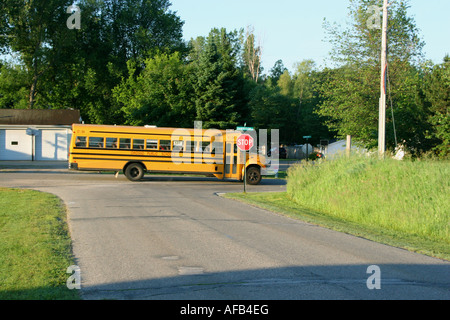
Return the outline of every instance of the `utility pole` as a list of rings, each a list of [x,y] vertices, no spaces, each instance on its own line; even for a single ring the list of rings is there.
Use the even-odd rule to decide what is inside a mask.
[[[347,157],[349,157],[351,153],[351,139],[352,141],[351,135],[347,135],[346,144],[346,153]]]
[[[388,13],[388,0],[384,0],[383,11],[382,37],[381,63],[381,76],[380,91],[381,93],[379,105],[379,124],[378,145],[378,149],[380,157],[384,157],[385,151],[385,135],[386,113],[386,90],[387,56],[387,35]]]

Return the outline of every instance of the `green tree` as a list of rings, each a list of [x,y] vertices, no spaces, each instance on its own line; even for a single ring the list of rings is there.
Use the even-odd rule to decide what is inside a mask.
[[[370,72],[366,71],[369,75],[361,79],[360,75],[349,66],[328,70],[329,77],[326,82],[322,84],[321,93],[325,99],[317,110],[318,114],[326,118],[326,124],[330,130],[337,132],[339,136],[343,137],[350,133],[356,140],[363,142],[366,146],[375,147],[377,144],[378,103],[376,85],[376,67]]]
[[[274,65],[270,71],[268,76],[266,80],[266,85],[272,88],[276,87],[281,76],[287,69],[284,65],[281,59],[276,61]]]
[[[28,106],[28,102],[27,98],[28,94],[27,86],[28,82],[28,75],[26,71],[23,67],[19,65],[15,65],[3,64],[0,68],[0,108],[7,108],[26,109]]]
[[[276,89],[261,85],[257,85],[249,94],[249,107],[251,111],[252,125],[257,129],[278,129],[280,134],[279,138],[281,143],[291,143],[296,141],[294,130],[295,124],[295,110],[296,104],[294,99],[288,96],[282,94]]]
[[[13,0],[4,0],[0,5],[0,34],[5,35],[0,41],[3,51],[17,53],[23,63],[28,74],[29,108],[79,108],[86,122],[101,123],[120,123],[124,121],[121,107],[112,96],[112,89],[128,76],[127,60],[142,61],[162,50],[183,50],[182,31],[183,22],[170,9],[170,0],[80,0],[75,3],[81,8],[81,29],[69,30],[66,25],[69,15],[66,11],[73,1],[69,0],[35,0],[31,1]],[[143,68],[139,66],[137,73]]]
[[[112,61],[116,64],[120,64],[126,69],[125,62],[131,59],[138,59],[145,56],[149,53],[153,52],[155,53],[163,48],[169,48],[174,51],[181,49],[183,45],[182,38],[182,29],[183,23],[179,17],[174,13],[169,10],[171,3],[167,0],[103,0],[100,14],[105,24],[104,32],[107,40],[111,43],[111,54],[116,61]]]
[[[263,69],[261,64],[262,56],[262,48],[260,42],[256,38],[253,27],[248,27],[246,33],[242,52],[243,67],[245,71],[245,74],[249,76],[253,81],[258,82],[261,76]]]
[[[200,36],[195,39],[191,39],[188,43],[187,47],[188,51],[187,56],[187,61],[191,63],[199,60],[201,55],[205,48],[206,39],[202,36]]]
[[[287,96],[292,97],[293,95],[294,86],[294,82],[290,73],[287,69],[281,75],[278,80],[277,83],[278,88],[281,94]]]
[[[381,30],[368,28],[367,22],[372,13],[368,10],[371,5],[381,5],[381,1],[367,0],[351,0],[349,10],[352,20],[350,26],[343,30],[337,26],[324,23],[333,47],[331,57],[338,67],[330,75],[329,80],[324,83],[321,89],[324,100],[317,112],[328,119],[327,123],[330,129],[338,132],[339,136],[352,135],[355,140],[360,142],[368,148],[377,146],[378,126],[378,109],[380,93],[380,68]],[[391,4],[389,8],[388,40],[389,62],[387,87],[389,107],[393,106],[393,112],[387,112],[386,138],[388,147],[394,148],[396,140],[403,143],[408,149],[418,152],[426,149],[424,134],[427,124],[422,120],[426,111],[418,94],[418,89],[420,85],[420,70],[419,66],[423,56],[422,52],[423,44],[418,35],[418,31],[414,21],[408,14],[409,1],[399,1]],[[394,132],[394,119],[396,130]]]
[[[294,131],[297,138],[297,143],[304,136],[312,136],[309,142],[313,144],[319,144],[321,140],[329,140],[335,138],[335,132],[329,130],[325,124],[326,118],[316,113],[323,100],[320,90],[322,83],[326,82],[328,78],[328,70],[316,70],[314,61],[310,60],[304,60],[296,65],[296,71],[294,75],[294,83],[293,96],[296,102],[296,110],[295,117],[297,124]]]
[[[58,48],[64,44],[69,38],[66,23],[66,9],[71,5],[71,1],[67,0],[36,0],[32,1],[10,0],[4,0],[0,8],[0,17],[2,17],[2,22],[0,22],[0,34],[2,34],[2,39],[0,43],[4,52],[18,52],[25,67],[30,76],[27,86],[29,91],[28,98],[28,108],[33,109],[38,101],[40,90],[40,83],[48,72],[52,64],[57,64],[59,56]]]
[[[120,105],[125,117],[125,123],[129,125],[136,125],[140,126],[148,124],[160,126],[192,127],[196,115],[194,106],[192,102],[192,86],[190,82],[190,67],[183,62],[180,53],[166,54],[168,53],[159,53],[152,58],[148,58],[144,61],[145,69],[136,76],[136,63],[129,62],[128,66],[129,72],[129,77],[113,90],[113,95]]]
[[[434,66],[431,73],[427,75],[425,82],[425,93],[427,101],[431,104],[429,120],[432,126],[429,131],[427,138],[436,141],[434,151],[441,157],[448,158],[450,146],[450,114],[449,110],[450,102],[450,57],[447,55],[444,59],[443,63],[438,65]]]
[[[294,98],[297,98],[299,102],[299,109],[301,109],[303,103],[311,99],[312,97],[312,85],[311,76],[315,69],[315,62],[312,60],[304,60],[295,64],[296,71],[294,75],[293,94]]]
[[[313,111],[315,107],[312,100],[313,96],[313,79],[312,74],[315,68],[315,62],[312,60],[304,60],[295,64],[295,73],[293,77],[292,97],[296,100],[297,108],[295,115],[296,127],[295,133],[299,138],[307,135],[313,136],[315,141],[320,140],[320,136],[313,129],[313,123],[320,120],[319,116],[314,116]]]
[[[236,32],[228,33],[223,27],[221,30],[213,29],[206,40],[197,60],[193,62],[193,87],[195,96],[196,120],[201,120],[205,128],[227,129],[236,127],[247,114],[244,88],[245,84],[242,73],[238,67],[239,43]]]
[[[182,36],[182,28],[183,22],[174,13],[169,10],[171,3],[167,0],[144,0],[140,1],[122,0],[106,0],[102,1],[90,0],[82,0],[79,5],[82,12],[82,26],[77,39],[79,63],[78,69],[82,71],[83,76],[80,80],[79,87],[80,94],[76,96],[84,114],[90,122],[101,123],[121,123],[125,121],[122,107],[112,95],[112,90],[121,83],[123,78],[128,78],[128,62],[135,63],[141,62],[162,50],[175,51],[183,47]],[[145,67],[141,65],[136,68],[136,76]]]
[[[289,99],[284,100],[286,105],[280,107],[284,109],[283,115],[285,116],[283,127],[290,132],[284,136],[286,137],[285,143],[299,143],[303,141],[302,136],[312,136],[311,143],[318,144],[321,139],[329,139],[334,136],[327,128],[324,124],[324,118],[315,112],[317,107],[322,102],[319,90],[321,82],[324,81],[326,73],[321,72],[316,70],[314,61],[310,60],[304,60],[295,64],[295,71],[292,76],[286,68],[279,78],[276,92],[284,96]]]

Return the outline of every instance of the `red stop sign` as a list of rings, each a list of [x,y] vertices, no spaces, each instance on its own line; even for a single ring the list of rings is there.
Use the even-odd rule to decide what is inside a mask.
[[[253,137],[248,134],[243,134],[239,136],[236,141],[237,147],[242,151],[247,151],[251,149],[253,147],[254,143]]]

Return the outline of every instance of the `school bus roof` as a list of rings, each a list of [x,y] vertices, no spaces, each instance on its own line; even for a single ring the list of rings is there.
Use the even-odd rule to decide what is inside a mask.
[[[82,130],[86,132],[97,133],[128,133],[133,134],[146,133],[173,134],[175,130],[187,130],[191,134],[197,133],[199,130],[204,134],[209,130],[208,135],[213,135],[219,132],[224,134],[228,131],[226,130],[213,129],[215,130],[215,132],[210,129],[203,129],[183,128],[160,127],[146,126],[134,126],[112,125],[105,125],[83,124],[72,124],[73,133],[77,133],[77,130]],[[239,133],[239,131],[231,130],[234,133]]]

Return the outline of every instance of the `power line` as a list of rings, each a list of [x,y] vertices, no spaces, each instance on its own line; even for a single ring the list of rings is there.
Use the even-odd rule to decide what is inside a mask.
[[[392,117],[394,134],[395,144],[396,149],[398,145],[396,130],[395,120],[393,108],[393,102],[391,96],[391,85],[389,75],[389,66],[388,69],[387,75],[388,87],[388,92],[390,104],[391,109],[391,113]]]

